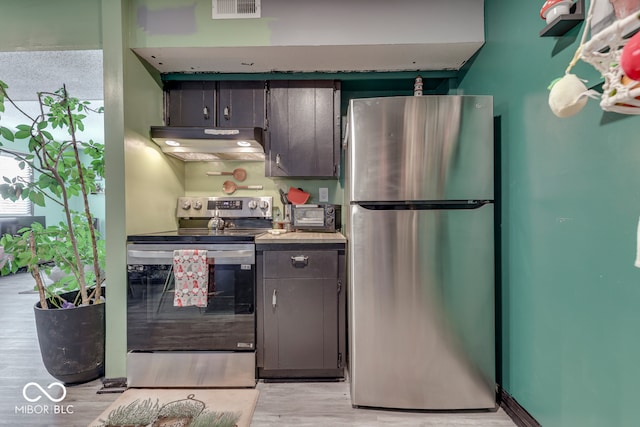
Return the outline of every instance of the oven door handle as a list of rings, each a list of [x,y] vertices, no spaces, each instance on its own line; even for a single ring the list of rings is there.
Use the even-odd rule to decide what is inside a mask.
[[[127,263],[130,265],[136,264],[149,265],[164,265],[173,264],[173,250],[140,250],[130,249],[127,253]],[[255,256],[254,251],[248,250],[235,250],[213,251],[209,250],[207,253],[207,258],[210,264],[255,264]]]

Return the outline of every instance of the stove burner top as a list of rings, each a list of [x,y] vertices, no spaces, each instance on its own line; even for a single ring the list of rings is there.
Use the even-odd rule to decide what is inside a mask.
[[[156,243],[211,243],[222,242],[226,243],[239,242],[253,242],[256,236],[266,232],[272,226],[272,197],[179,197],[176,211],[179,229],[153,233],[148,233],[128,236],[127,241],[131,243],[151,242]],[[225,225],[224,230],[212,230],[208,228],[210,219],[216,217],[223,218]]]
[[[269,229],[241,229],[227,228],[223,230],[217,230],[203,229],[197,228],[195,229],[181,229],[177,230],[177,235],[190,236],[256,236],[263,233]]]
[[[130,243],[152,242],[157,243],[212,243],[223,242],[227,243],[236,242],[253,242],[256,236],[265,233],[269,229],[227,229],[220,231],[214,231],[206,229],[180,229],[178,230],[166,231],[162,232],[133,235],[128,236],[127,241]]]

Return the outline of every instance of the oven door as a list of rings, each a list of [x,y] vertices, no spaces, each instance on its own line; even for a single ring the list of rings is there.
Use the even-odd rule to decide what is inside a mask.
[[[143,244],[129,243],[127,253],[128,275],[127,329],[127,351],[227,351],[241,352],[255,351],[255,244]],[[209,283],[207,307],[190,306],[180,307],[174,305],[174,294],[173,254],[175,249],[206,249],[209,262]]]

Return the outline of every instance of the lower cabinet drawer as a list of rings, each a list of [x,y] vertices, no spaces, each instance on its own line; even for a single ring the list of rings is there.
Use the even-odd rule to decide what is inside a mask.
[[[299,251],[268,251],[264,253],[264,278],[336,278],[338,274],[338,252],[332,250],[312,251],[303,250]]]

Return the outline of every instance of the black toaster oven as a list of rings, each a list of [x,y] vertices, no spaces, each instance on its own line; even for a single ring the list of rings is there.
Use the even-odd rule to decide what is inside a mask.
[[[327,232],[334,232],[340,230],[341,226],[341,206],[333,204],[301,204],[297,205],[287,205],[290,209],[290,218],[293,228],[297,230]]]

